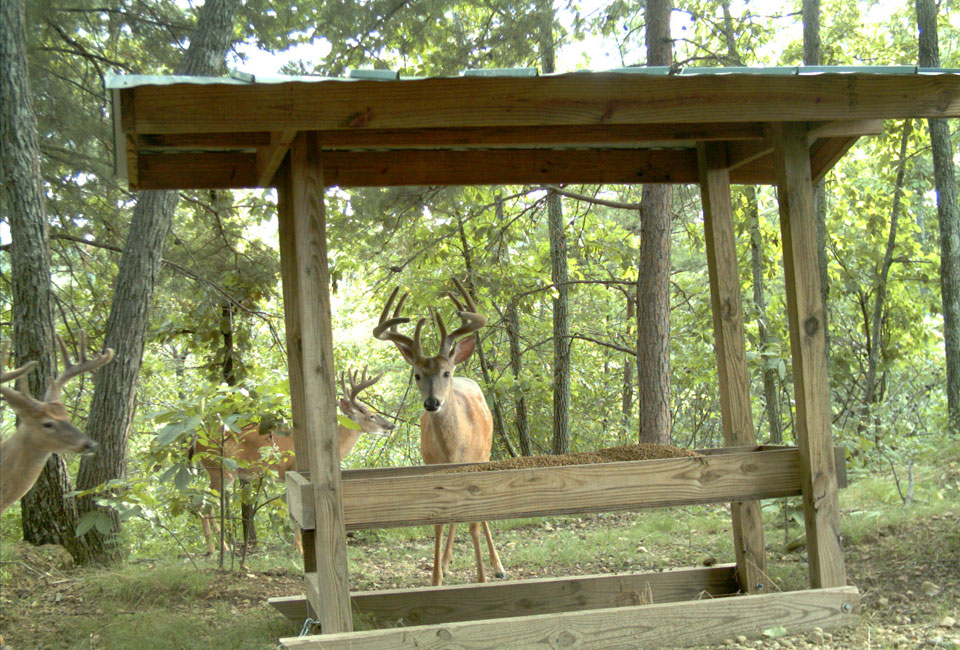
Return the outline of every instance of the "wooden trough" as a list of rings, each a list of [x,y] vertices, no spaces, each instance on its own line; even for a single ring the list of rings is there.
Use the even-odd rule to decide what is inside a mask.
[[[255,83],[221,79],[120,77],[112,79],[119,173],[136,189],[277,187],[281,260],[297,469],[287,475],[290,510],[304,529],[306,596],[273,600],[274,606],[297,621],[309,615],[320,622],[322,635],[280,640],[288,648],[505,647],[648,647],[702,643],[782,625],[791,631],[848,624],[859,610],[857,589],[847,586],[839,535],[837,462],[832,439],[812,187],[860,136],[879,133],[882,119],[960,117],[960,74],[931,70],[837,72],[803,69],[712,74],[645,74],[636,70],[526,77],[465,77],[402,81],[260,80]],[[437,474],[438,466],[340,472],[336,450],[335,388],[323,193],[327,187],[525,183],[645,183],[698,183],[701,187],[725,448],[700,457],[461,474]],[[730,501],[736,564],[649,574],[560,578],[450,587],[350,593],[346,559],[345,530]],[[775,184],[778,190],[796,410],[798,448],[757,448],[754,439],[730,191],[731,183]],[[810,590],[772,594],[768,583],[759,499],[801,495],[805,520]],[[402,621],[410,627],[352,633],[351,608]]]

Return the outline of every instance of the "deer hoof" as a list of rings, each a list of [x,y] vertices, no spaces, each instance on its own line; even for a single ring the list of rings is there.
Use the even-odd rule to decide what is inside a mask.
[[[502,579],[506,577],[506,573],[501,571],[502,572],[496,572],[494,577]]]

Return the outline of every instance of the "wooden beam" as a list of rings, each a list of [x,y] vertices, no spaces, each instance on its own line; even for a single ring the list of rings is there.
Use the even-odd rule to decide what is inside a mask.
[[[845,573],[841,547],[836,472],[831,425],[829,381],[825,348],[825,323],[819,281],[814,203],[807,129],[800,124],[785,124],[775,128],[775,145],[787,305],[793,368],[798,440],[802,462],[801,474],[810,578],[813,587],[833,587],[845,584]]]
[[[188,150],[233,150],[252,149],[271,146],[271,134],[267,132],[238,132],[236,133],[193,133],[171,134],[139,134],[136,139],[138,148],[147,152],[156,153],[165,151]]]
[[[841,138],[839,137],[817,140],[811,148],[810,159],[812,182],[816,183],[825,176],[850,148],[857,142],[858,136]]]
[[[282,294],[284,309],[285,333],[293,426],[292,433],[294,443],[295,465],[298,470],[309,472],[309,442],[305,428],[306,416],[305,408],[306,400],[303,372],[302,337],[297,250],[295,244],[295,216],[294,203],[296,199],[292,170],[288,158],[281,167],[278,180],[278,225]],[[314,536],[315,518],[311,518],[309,527],[302,541],[305,572],[316,572]]]
[[[859,595],[855,587],[837,588],[767,594],[570,612],[368,631],[341,634],[279,639],[281,647],[292,649],[322,648],[328,650],[363,648],[369,650],[404,648],[568,648],[648,648],[687,646],[720,641],[738,635],[756,637],[769,628],[784,627],[790,634],[819,628],[826,629],[853,624],[859,613]]]
[[[139,190],[170,189],[233,189],[258,187],[257,167],[257,157],[255,153],[230,152],[210,152],[192,153],[162,153],[158,154],[144,153],[132,157],[136,162],[130,185]]]
[[[270,142],[268,146],[257,150],[257,160],[256,158],[257,187],[267,187],[274,184],[274,177],[281,163],[287,154],[291,143],[298,132],[291,130],[270,134]]]
[[[714,330],[715,354],[717,360],[722,427],[725,446],[755,444],[748,369],[746,360],[745,337],[730,186],[726,146],[721,143],[705,143],[698,146],[701,199],[704,212],[705,241]],[[759,501],[744,501],[731,503],[734,542],[738,569],[738,579],[744,592],[759,593],[769,589],[765,558],[762,519]]]
[[[383,621],[399,622],[405,626],[520,616],[599,608],[673,602],[709,597],[729,596],[738,593],[735,564],[725,564],[706,568],[688,568],[646,573],[549,578],[436,587],[355,592],[351,596],[353,610],[362,614],[371,614]],[[302,623],[307,616],[306,597],[269,599],[270,604],[292,621]]]
[[[800,494],[799,451],[789,449],[708,456],[543,468],[343,480],[344,523],[348,529],[380,528],[431,524],[454,521],[465,522],[601,511],[634,510],[651,507],[752,500]]]
[[[134,132],[148,134],[258,131],[388,129],[617,124],[808,121],[944,117],[960,117],[960,75],[823,74],[798,76],[758,75],[645,76],[608,72],[604,73],[552,75],[533,78],[490,77],[438,78],[406,82],[350,81],[289,82],[278,84],[174,84],[131,88],[134,98]]]
[[[311,601],[324,632],[329,633],[351,630],[352,621],[350,611],[338,448],[330,300],[328,291],[329,277],[326,246],[323,169],[317,139],[307,134],[300,134],[291,144],[289,156],[289,171],[281,180],[289,183],[290,207],[293,224],[293,240],[296,256],[297,296],[301,335],[297,352],[301,354],[303,378],[303,427],[305,431],[317,524],[315,540],[317,574],[322,597]]]

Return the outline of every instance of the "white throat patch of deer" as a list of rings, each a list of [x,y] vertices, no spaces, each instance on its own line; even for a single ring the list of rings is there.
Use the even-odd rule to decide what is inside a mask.
[[[0,393],[20,418],[16,432],[0,444],[0,513],[18,500],[33,486],[51,453],[93,453],[98,445],[72,424],[67,410],[61,400],[62,389],[68,380],[83,373],[93,371],[113,359],[113,350],[108,348],[103,354],[91,359],[86,358],[86,337],[84,332],[79,333],[80,358],[76,364],[71,363],[69,352],[62,338],[57,334],[56,339],[63,358],[64,370],[48,384],[43,401],[33,398],[26,387],[25,376],[38,362],[31,361],[9,372],[5,371],[7,351],[5,344],[0,354],[0,383],[18,379],[18,390],[0,385]]]
[[[492,444],[493,418],[480,387],[473,379],[454,377],[454,368],[468,359],[476,347],[478,330],[487,323],[486,317],[478,313],[474,300],[460,282],[453,278],[460,299],[450,291],[445,294],[454,304],[462,324],[449,334],[438,311],[433,308],[432,315],[439,333],[438,355],[430,357],[424,355],[421,345],[421,336],[426,317],[417,321],[413,338],[400,333],[397,327],[411,321],[400,315],[408,294],[402,295],[391,316],[391,309],[399,291],[399,286],[391,293],[373,333],[376,338],[394,343],[407,363],[411,365],[424,408],[420,419],[422,456],[425,464],[476,462],[488,462]],[[486,578],[479,543],[479,531],[483,530],[496,576],[503,578],[505,574],[486,522],[472,522],[469,527],[477,562],[477,582],[485,582]],[[450,561],[456,524],[451,524],[442,559],[440,553],[443,525],[435,525],[435,552],[432,585],[440,586]]]

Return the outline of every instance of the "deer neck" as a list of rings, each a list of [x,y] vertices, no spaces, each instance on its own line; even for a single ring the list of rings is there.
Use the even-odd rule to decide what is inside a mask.
[[[28,443],[27,431],[19,427],[14,434],[0,444],[0,503],[0,511],[4,510],[27,492],[37,479],[51,453]]]
[[[472,418],[469,408],[470,390],[477,385],[471,379],[455,378],[449,397],[439,411],[433,412],[424,410],[421,419],[421,433],[425,436],[431,436],[443,458],[440,462],[467,462],[474,459],[466,457],[471,438]]]
[[[338,424],[338,442],[339,460],[342,461],[353,449],[363,432],[362,430],[356,429],[351,429],[341,424]]]

